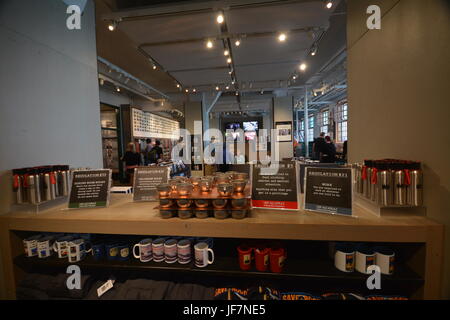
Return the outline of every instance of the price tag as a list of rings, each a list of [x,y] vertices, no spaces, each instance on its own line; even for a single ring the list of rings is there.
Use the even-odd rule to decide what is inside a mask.
[[[115,282],[115,280],[108,280],[107,282],[97,289],[98,298],[99,297],[100,297],[105,293],[111,289],[112,289]]]

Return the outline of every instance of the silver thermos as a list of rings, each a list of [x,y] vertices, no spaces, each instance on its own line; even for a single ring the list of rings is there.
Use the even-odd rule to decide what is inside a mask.
[[[357,193],[362,194],[363,192],[363,181],[361,176],[362,174],[362,165],[358,164],[356,164],[355,167],[355,182],[356,188],[355,188]]]
[[[16,203],[18,204],[22,204],[24,203],[26,199],[24,189],[23,178],[24,170],[22,169],[14,169],[13,172],[13,192],[15,193]]]
[[[36,204],[40,201],[37,200],[36,191],[36,181],[34,173],[31,169],[29,170],[28,170],[26,176],[25,174],[27,193],[27,197],[30,204]]]
[[[370,199],[371,197],[371,186],[372,166],[372,161],[364,161],[364,165],[362,171],[363,189],[363,193],[365,198]]]
[[[421,169],[421,163],[415,163],[411,165],[409,173],[410,177],[410,183],[408,189],[408,205],[415,206],[422,206],[423,202],[423,173]]]
[[[52,200],[56,199],[57,195],[56,188],[57,188],[56,177],[55,173],[52,168],[49,169],[50,187],[50,194],[51,200]]]
[[[392,175],[392,171],[387,167],[389,166],[385,165],[380,167],[380,171],[378,173],[378,188],[380,193],[379,197],[379,201],[378,203],[382,206],[391,206],[393,203],[393,191],[392,184],[393,180]]]
[[[374,163],[371,171],[370,182],[371,187],[370,192],[370,199],[371,201],[378,202],[379,195],[378,180],[378,168],[377,164]]]
[[[69,187],[70,175],[69,166],[65,165],[66,166],[61,166],[61,172],[62,190],[62,196],[68,196],[69,194]]]
[[[54,175],[55,179],[55,197],[59,197],[60,195],[60,183],[61,185],[60,178],[60,174],[59,176],[60,170],[60,166],[52,166],[52,171]]]
[[[407,204],[407,196],[405,180],[405,172],[402,168],[402,164],[395,164],[394,179],[394,205],[401,206],[403,206]]]
[[[44,196],[45,201],[49,201],[52,200],[51,193],[51,188],[50,175],[50,171],[48,168],[44,168],[46,169],[43,169],[44,173],[44,192],[45,198]]]

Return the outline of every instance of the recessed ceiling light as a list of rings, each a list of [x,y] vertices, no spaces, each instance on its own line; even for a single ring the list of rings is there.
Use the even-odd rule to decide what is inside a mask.
[[[232,59],[230,58],[229,59],[228,57],[227,62],[229,65],[232,61]]]
[[[236,40],[235,44],[237,47],[240,46],[241,42],[240,40]]]
[[[117,26],[117,22],[115,21],[111,21],[108,25],[108,29],[109,31],[113,31],[115,30]]]
[[[227,50],[225,50],[224,53],[225,56],[228,56],[229,55],[229,51]]]
[[[121,90],[117,85],[116,90],[118,92],[122,91]]]
[[[326,6],[327,9],[331,9],[333,5],[333,2],[331,1],[327,1]]]
[[[301,71],[305,71],[307,67],[305,63],[302,63],[299,67],[299,68]]]
[[[217,17],[217,21],[220,25],[221,24],[224,22],[224,16],[221,14],[220,13]]]
[[[280,42],[284,42],[286,39],[286,35],[285,33],[281,33],[278,37],[278,39]]]
[[[213,46],[213,44],[211,40],[208,40],[206,45],[208,49],[209,48],[212,48]]]

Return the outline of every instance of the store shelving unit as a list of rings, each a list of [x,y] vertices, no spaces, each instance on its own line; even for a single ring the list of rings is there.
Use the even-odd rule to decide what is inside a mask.
[[[382,278],[386,286],[411,286],[415,288],[413,298],[437,299],[441,294],[441,279],[443,252],[443,226],[424,217],[404,214],[379,218],[357,207],[356,212],[358,219],[306,212],[284,212],[268,210],[253,210],[249,218],[242,220],[219,220],[212,218],[202,220],[196,219],[183,220],[176,218],[165,220],[160,218],[155,203],[133,203],[130,195],[112,195],[110,208],[67,210],[62,207],[37,215],[20,213],[11,213],[0,217],[0,239],[2,258],[4,264],[8,297],[14,299],[16,283],[20,281],[23,270],[21,266],[23,251],[22,239],[18,233],[25,231],[139,235],[157,236],[161,235],[206,237],[240,239],[270,239],[290,241],[345,241],[387,243],[414,248],[413,253],[399,265],[395,275]],[[319,258],[300,258],[290,255],[284,271],[280,274],[260,273],[255,271],[245,272],[238,269],[235,256],[217,254],[216,262],[208,268],[200,269],[190,266],[155,264],[142,264],[138,261],[116,262],[85,260],[82,265],[91,268],[143,269],[157,272],[174,271],[195,275],[257,277],[264,279],[287,280],[294,279],[313,282],[322,281],[329,283],[365,285],[366,276],[357,273],[345,274],[335,270],[331,260],[323,260]],[[66,262],[50,259],[39,261],[28,260],[38,264],[58,265]]]

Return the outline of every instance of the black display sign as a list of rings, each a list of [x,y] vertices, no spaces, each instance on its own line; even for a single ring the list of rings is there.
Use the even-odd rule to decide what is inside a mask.
[[[295,162],[289,161],[283,161],[278,164],[273,164],[270,168],[264,165],[260,164],[253,165],[252,170],[252,206],[256,208],[285,209],[283,210],[299,210],[297,174],[297,167]]]
[[[133,201],[154,201],[158,199],[158,196],[156,188],[159,184],[166,183],[168,182],[169,172],[169,167],[139,167],[135,169],[134,174]]]
[[[308,167],[319,167],[324,168],[322,167],[329,168],[341,168],[342,166],[335,163],[300,163],[299,166],[299,177],[301,192],[303,195],[304,191],[305,172],[305,168]]]
[[[320,168],[306,167],[305,197],[304,206],[305,210],[315,211],[332,214],[338,214],[352,216],[352,172],[350,168]]]
[[[106,207],[108,204],[111,176],[111,170],[107,169],[99,169],[97,170],[82,170],[73,172],[72,179],[71,189],[68,207],[71,208],[85,208]]]

